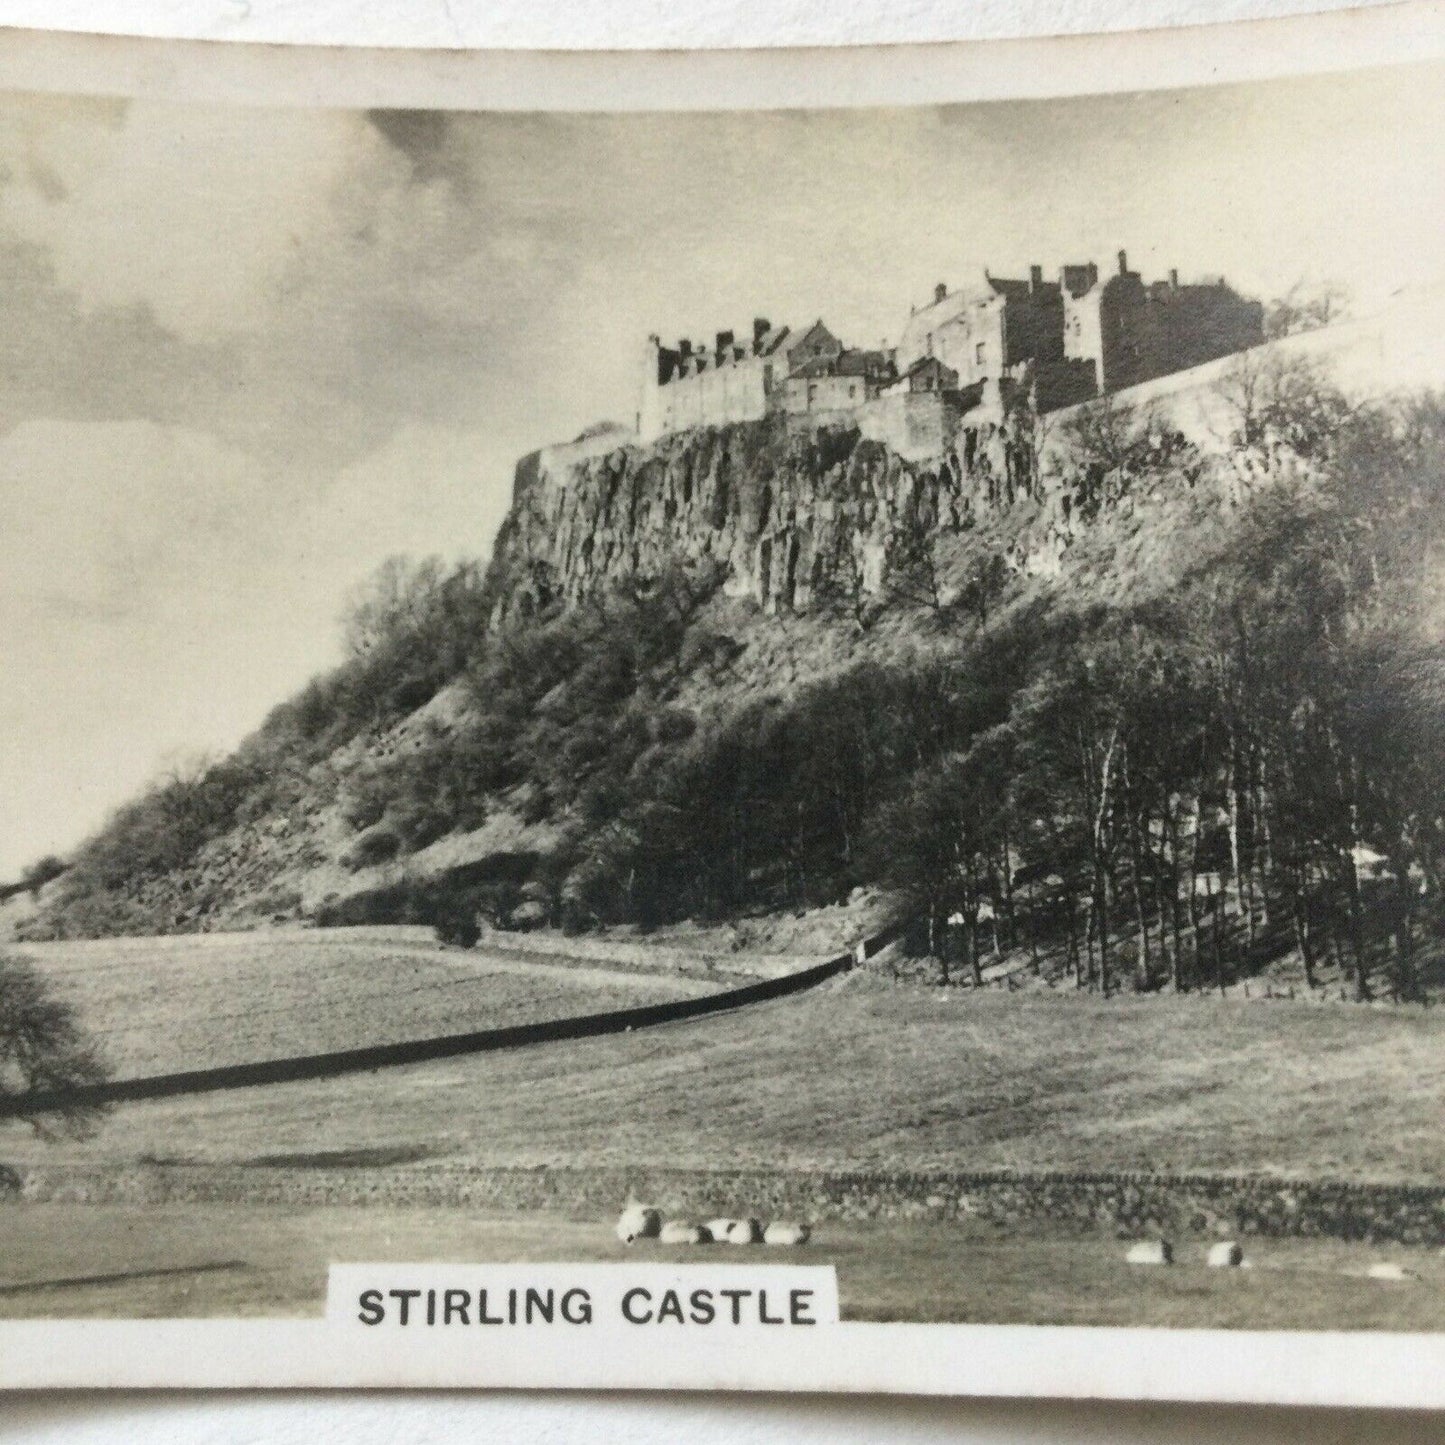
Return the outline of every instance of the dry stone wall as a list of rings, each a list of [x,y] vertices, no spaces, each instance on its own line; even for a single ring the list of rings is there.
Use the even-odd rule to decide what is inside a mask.
[[[12,1198],[95,1203],[251,1202],[296,1205],[399,1205],[558,1212],[607,1220],[630,1197],[682,1215],[748,1214],[827,1220],[974,1218],[1009,1230],[1037,1227],[1122,1236],[1156,1233],[1234,1236],[1315,1237],[1433,1247],[1445,1244],[1445,1188],[1248,1176],[930,1171],[926,1172],[592,1167],[470,1168],[428,1165],[401,1168],[333,1166],[320,1155],[315,1168],[288,1164],[153,1164],[110,1168],[34,1167],[11,1178]]]

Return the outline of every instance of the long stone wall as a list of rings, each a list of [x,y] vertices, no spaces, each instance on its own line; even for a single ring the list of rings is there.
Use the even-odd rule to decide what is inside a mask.
[[[1445,1244],[1445,1187],[1240,1176],[929,1171],[925,1172],[591,1167],[357,1166],[318,1154],[310,1165],[292,1160],[231,1164],[32,1167],[11,1180],[10,1194],[25,1200],[100,1203],[261,1203],[299,1205],[371,1205],[555,1212],[606,1220],[629,1198],[651,1203],[669,1212],[697,1217],[734,1213],[830,1220],[975,1218],[1006,1229],[1038,1228],[1123,1236],[1146,1234],[1311,1237],[1435,1247]]]
[[[790,973],[723,990],[624,1009],[385,1044],[164,1074],[113,1080],[54,1091],[0,1095],[0,1118],[28,1118],[48,1111],[306,1081],[571,1040],[606,1036],[688,1020],[782,998],[816,986],[876,952],[886,935],[859,945],[858,950]]]

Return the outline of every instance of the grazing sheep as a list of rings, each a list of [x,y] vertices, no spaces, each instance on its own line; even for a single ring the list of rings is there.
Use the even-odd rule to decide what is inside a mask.
[[[714,1242],[726,1242],[729,1236],[729,1232],[737,1220],[721,1217],[708,1221],[706,1227],[711,1237]]]
[[[1169,1265],[1173,1263],[1173,1250],[1171,1244],[1163,1239],[1138,1242],[1129,1248],[1126,1257],[1127,1264],[1135,1265]]]
[[[1378,1280],[1394,1282],[1405,1282],[1413,1280],[1417,1276],[1397,1263],[1391,1262],[1383,1262],[1370,1265],[1366,1272],[1369,1278]]]
[[[1220,1241],[1210,1246],[1207,1259],[1208,1266],[1212,1268],[1235,1268],[1243,1265],[1244,1257],[1242,1246],[1236,1241]]]
[[[711,1242],[711,1238],[706,1229],[685,1221],[669,1220],[662,1225],[659,1236],[659,1243],[666,1245],[696,1245]]]
[[[656,1237],[659,1233],[662,1221],[659,1211],[654,1208],[640,1205],[629,1205],[622,1213],[615,1226],[616,1237],[622,1242],[629,1245],[640,1239]]]
[[[732,1220],[726,1234],[727,1243],[737,1245],[749,1245],[761,1242],[762,1232],[759,1222],[752,1218]]]
[[[767,1225],[763,1233],[763,1243],[772,1246],[800,1246],[806,1244],[810,1237],[811,1231],[808,1224],[782,1221],[773,1221]]]

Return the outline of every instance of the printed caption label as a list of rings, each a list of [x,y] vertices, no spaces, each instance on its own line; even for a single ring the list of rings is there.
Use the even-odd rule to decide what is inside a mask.
[[[806,1330],[839,1323],[836,1271],[832,1266],[630,1263],[542,1264],[347,1264],[330,1266],[326,1318],[331,1324],[364,1331],[409,1333],[508,1330],[628,1333],[651,1329],[737,1333]]]

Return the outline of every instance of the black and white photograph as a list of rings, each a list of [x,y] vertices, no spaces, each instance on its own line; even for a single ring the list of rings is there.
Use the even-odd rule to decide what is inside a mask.
[[[334,1321],[370,1341],[423,1322],[432,1339],[536,1337],[576,1352],[613,1279],[639,1349],[738,1325],[815,1339],[856,1326],[1003,1326],[1230,1332],[1349,1332],[1364,1371],[1371,1343],[1445,1329],[1445,66],[1431,58],[1185,85],[914,103],[598,109],[310,104],[14,88],[0,102],[0,1331],[88,1322]]]

